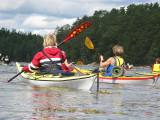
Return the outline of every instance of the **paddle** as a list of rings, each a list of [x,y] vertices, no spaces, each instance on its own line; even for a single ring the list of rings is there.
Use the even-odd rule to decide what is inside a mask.
[[[89,37],[86,37],[85,41],[85,45],[90,49],[94,49],[94,50],[98,55],[99,57],[100,55],[94,48],[94,46],[92,42]]]
[[[57,47],[58,47],[63,43],[73,38],[82,32],[86,29],[91,25],[91,22],[86,22],[84,23],[83,23],[74,29],[69,33],[65,39],[66,40],[64,40],[60,43],[59,43]]]
[[[13,80],[13,79],[19,75],[23,72],[25,71],[23,70],[17,74],[10,79],[11,80],[6,81],[6,83],[8,83]]]
[[[94,50],[98,55],[99,57],[100,55],[94,48],[94,46],[92,42],[89,37],[86,37],[85,41],[85,45],[90,49],[94,49]],[[97,92],[99,92],[99,66],[97,69]]]
[[[58,47],[67,41],[73,38],[88,28],[91,24],[91,22],[87,22],[83,23],[71,31],[63,41],[56,46]],[[11,81],[16,77],[22,73],[23,72],[25,71],[23,70],[21,71],[10,79],[11,80],[6,81],[7,83]]]

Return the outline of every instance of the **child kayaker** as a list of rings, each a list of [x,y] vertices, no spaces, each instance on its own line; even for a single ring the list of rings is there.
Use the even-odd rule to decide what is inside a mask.
[[[65,57],[63,53],[60,49],[57,48],[57,43],[56,36],[53,34],[48,34],[44,37],[44,41],[43,43],[44,49],[36,54],[33,59],[31,63],[28,65],[23,67],[23,70],[26,72],[35,72],[35,70],[39,70],[39,74],[47,74],[60,75],[58,74],[65,75],[74,75],[73,73],[69,72],[63,71],[61,65],[66,59],[66,55]]]
[[[155,62],[156,63],[152,65],[152,73],[158,73],[156,72],[160,73],[160,59],[158,58],[156,58]]]

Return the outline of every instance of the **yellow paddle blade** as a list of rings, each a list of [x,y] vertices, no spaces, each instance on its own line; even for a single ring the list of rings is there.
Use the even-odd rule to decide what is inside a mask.
[[[85,41],[85,45],[90,49],[94,49],[93,43],[92,42],[89,37],[86,37]]]
[[[80,65],[85,65],[80,61],[78,61],[77,64]]]

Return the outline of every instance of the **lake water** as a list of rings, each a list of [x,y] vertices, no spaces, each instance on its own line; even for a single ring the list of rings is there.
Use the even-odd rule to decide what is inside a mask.
[[[95,83],[90,91],[73,90],[57,88],[52,87],[44,88],[29,85],[19,82],[17,78],[16,78],[9,83],[4,83],[16,74],[16,67],[14,62],[12,66],[6,66],[0,65],[0,120],[61,120],[160,120],[160,84],[158,83],[155,87],[149,86],[128,85],[118,84],[114,84],[100,83],[100,90],[103,93],[97,93],[97,84]],[[141,72],[151,72],[151,69],[138,69],[135,71],[128,71],[127,75],[128,74],[134,75],[136,71]],[[105,94],[107,90],[109,94]]]

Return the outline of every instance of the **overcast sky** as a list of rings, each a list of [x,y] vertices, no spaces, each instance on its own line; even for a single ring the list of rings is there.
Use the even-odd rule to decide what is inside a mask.
[[[72,24],[77,18],[81,18],[85,15],[92,16],[95,10],[107,10],[109,11],[114,8],[120,9],[118,8],[122,7],[127,6],[133,3],[134,4],[139,4],[152,3],[159,2],[160,5],[160,0],[0,0],[0,29],[3,27],[8,29],[10,30],[13,28],[17,30],[17,31],[21,31],[26,32],[26,33],[31,32],[34,34],[38,34],[43,35],[47,33],[54,32],[56,25],[60,27],[66,24],[68,24],[72,25]]]

